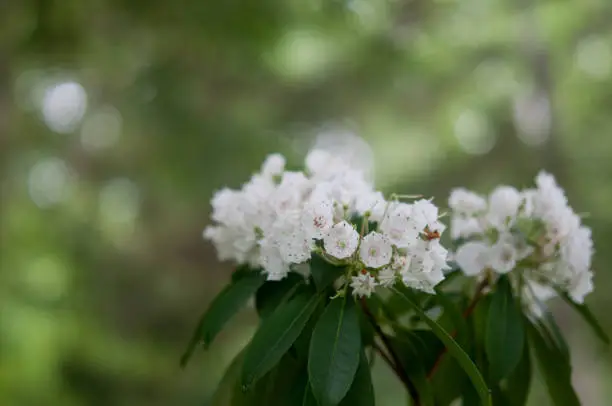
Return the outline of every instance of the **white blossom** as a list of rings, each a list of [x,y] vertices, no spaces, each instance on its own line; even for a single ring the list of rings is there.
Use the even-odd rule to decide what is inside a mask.
[[[518,257],[518,252],[511,238],[500,238],[498,242],[490,248],[489,255],[491,268],[498,273],[503,274],[507,273],[514,269],[517,263]]]
[[[518,190],[509,186],[498,186],[491,194],[489,198],[489,210],[487,214],[487,218],[491,224],[499,229],[505,229],[507,222],[515,219],[522,201],[522,197]]]
[[[479,211],[469,208],[473,203],[462,205],[458,202],[475,198],[463,190],[454,194],[449,202],[451,206],[451,235],[453,239],[468,238],[468,242],[462,243],[455,254],[455,259],[466,275],[477,276],[488,267],[498,273],[511,273],[516,269],[522,268],[526,286],[531,292],[526,306],[536,314],[534,303],[549,299],[559,289],[568,293],[573,300],[580,304],[593,289],[591,263],[593,244],[590,229],[582,224],[580,218],[569,205],[564,191],[557,184],[553,176],[545,172],[540,172],[535,179],[536,187],[520,191],[508,186],[499,186],[491,194],[483,217],[481,202],[477,204]]]
[[[341,223],[336,224],[328,230],[323,239],[326,252],[336,258],[341,259],[347,258],[353,255],[359,243],[359,235],[353,227],[352,225],[345,221],[339,222]]]
[[[378,281],[378,285],[385,287],[389,287],[394,285],[397,278],[397,273],[390,267],[386,267],[381,270],[378,273],[377,277]]]
[[[453,190],[452,189],[449,199],[449,207],[455,213],[470,215],[470,216],[487,210],[487,202],[483,197],[464,188],[458,188]]]
[[[478,218],[472,217],[465,217],[462,215],[456,215],[451,218],[451,238],[454,239],[463,238],[467,238],[483,233],[484,229],[481,222]]]
[[[308,202],[305,206],[302,216],[302,224],[308,237],[314,239],[322,239],[328,229],[329,230],[333,225],[334,212],[332,203],[328,200],[315,200]]]
[[[389,264],[393,252],[391,242],[383,235],[377,232],[373,232],[363,237],[360,247],[360,257],[362,261],[367,267],[374,268],[378,268]]]
[[[399,248],[406,248],[417,239],[420,233],[423,229],[418,226],[410,217],[412,212],[412,208],[410,205],[403,203],[394,203],[389,209],[387,214],[382,221],[380,226],[380,230],[389,240],[392,244]]]
[[[370,297],[375,288],[377,284],[375,279],[370,273],[366,271],[367,272],[361,272],[356,276],[352,276],[350,286],[353,290],[353,295],[361,297]]]
[[[428,229],[430,231],[437,231],[441,233],[446,227],[442,223],[438,221],[438,208],[428,200],[421,199],[413,203],[411,213],[411,218],[415,225],[420,230]]]
[[[293,269],[309,269],[308,262],[314,253],[324,252],[323,259],[333,263],[339,258],[348,270],[364,266],[378,270],[373,274],[345,275],[337,288],[342,289],[349,282],[357,295],[368,296],[377,285],[390,286],[408,273],[422,273],[427,276],[412,277],[412,284],[423,290],[431,291],[447,266],[447,252],[438,240],[445,227],[438,219],[438,208],[429,200],[420,200],[411,204],[394,201],[388,202],[380,191],[375,190],[371,181],[372,165],[359,158],[369,156],[367,145],[356,149],[341,143],[334,143],[333,151],[318,147],[306,156],[304,171],[286,171],[285,158],[279,154],[269,155],[256,173],[238,189],[224,188],[214,194],[212,201],[211,224],[204,229],[203,237],[215,246],[219,259],[248,265],[254,269],[261,268],[268,280],[281,280]],[[378,224],[375,230],[365,229],[366,235],[362,240],[354,222],[367,219]],[[568,249],[568,253],[579,263],[580,257]],[[359,247],[359,256],[355,255]]]
[[[378,191],[374,191],[376,192],[365,193],[357,197],[355,207],[357,211],[360,215],[364,215],[366,212],[370,214],[369,219],[376,222],[381,221],[384,214],[387,203],[382,193]]]
[[[410,272],[402,272],[402,281],[406,286],[432,294],[436,293],[435,292],[434,287],[444,279],[443,273],[439,270],[434,270],[430,272],[426,272],[417,270]]]
[[[264,176],[269,177],[277,176],[282,174],[284,170],[286,162],[285,158],[279,154],[270,154],[266,159],[262,165],[261,172]]]
[[[489,257],[490,253],[490,246],[484,243],[477,241],[471,241],[473,242],[468,242],[461,246],[459,248],[455,254],[455,260],[464,273],[469,276],[474,276],[479,274],[489,266],[490,261]]]

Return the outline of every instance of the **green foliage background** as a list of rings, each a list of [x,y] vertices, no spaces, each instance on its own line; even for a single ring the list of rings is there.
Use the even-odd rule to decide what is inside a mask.
[[[485,192],[496,183],[526,186],[541,167],[555,173],[577,211],[590,213],[586,221],[593,228],[596,247],[596,291],[586,299],[609,332],[612,328],[609,265],[612,261],[612,185],[612,117],[612,5],[609,1],[407,0],[228,0],[224,1],[24,0],[0,2],[0,167],[2,171],[0,241],[0,404],[9,406],[80,405],[207,405],[227,363],[251,337],[256,321],[253,310],[242,312],[206,353],[199,352],[186,371],[179,371],[178,360],[200,312],[229,279],[229,264],[219,264],[211,247],[201,240],[213,191],[225,185],[239,186],[271,151],[283,151],[296,166],[319,131],[340,128],[353,130],[370,142],[374,152],[378,185],[386,191],[432,195],[442,205],[451,187],[463,185]],[[39,109],[42,88],[67,79],[80,83],[88,94],[85,121],[94,111],[112,106],[122,117],[119,141],[104,150],[83,147],[79,127],[71,134],[56,134],[46,126]],[[572,347],[575,385],[585,405],[606,405],[610,398],[611,354],[602,350],[581,321],[559,302],[553,309]],[[375,383],[378,405],[406,405],[400,386],[379,362]],[[51,174],[34,184],[32,167],[51,158],[60,159],[70,173],[58,187]],[[32,189],[61,194],[57,204],[40,207]],[[537,385],[530,400],[542,406],[546,401]],[[104,136],[108,123],[100,121],[97,130]],[[547,141],[533,146],[539,136]]]

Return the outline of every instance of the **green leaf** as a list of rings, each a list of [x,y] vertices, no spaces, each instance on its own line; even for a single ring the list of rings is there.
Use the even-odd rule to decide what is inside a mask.
[[[342,276],[344,272],[344,268],[331,264],[318,255],[313,255],[310,261],[310,271],[318,291],[322,291],[329,287],[338,277]]]
[[[506,276],[501,276],[497,283],[497,287],[492,297],[487,320],[487,327],[485,339],[485,349],[490,367],[490,376],[493,382],[499,382],[510,374],[518,364],[522,356],[525,338],[522,314],[515,300],[510,282]]]
[[[572,386],[571,377],[571,369],[570,360],[565,358],[563,355],[546,334],[546,328],[537,328],[536,325],[528,324],[529,341],[533,350],[541,372],[543,376],[550,396],[554,405],[565,406],[579,406],[580,402]]]
[[[465,402],[462,404],[471,406],[476,405],[480,402],[480,395],[477,390],[470,382],[468,377],[458,362],[453,358],[449,356],[445,356],[441,361],[436,373],[431,379],[431,383],[434,391],[436,406],[447,406],[453,404],[454,401],[465,393],[473,392],[472,397],[477,401],[469,403]]]
[[[255,406],[284,405],[292,405],[295,401],[295,395],[294,391],[299,382],[305,366],[288,355],[283,357],[277,365],[248,389],[243,386],[240,379],[236,379],[234,389],[231,406]]]
[[[569,305],[577,311],[592,329],[598,338],[607,345],[611,344],[610,343],[610,338],[599,323],[589,308],[586,304],[579,304],[575,302],[565,293],[560,291],[558,292]]]
[[[360,355],[358,368],[351,386],[348,392],[340,404],[340,406],[375,406],[374,390],[372,382],[370,370],[365,352],[362,347]]]
[[[223,289],[214,299],[207,310],[201,317],[192,337],[180,361],[180,365],[184,367],[191,357],[198,343],[202,342],[205,349],[209,346],[228,320],[233,316],[244,306],[247,301],[265,281],[265,276],[258,272],[252,272],[237,279]]]
[[[529,347],[526,342],[524,346],[523,354],[519,363],[511,375],[507,379],[505,394],[506,399],[509,406],[526,406],[531,383],[532,369]],[[525,335],[525,341],[528,339]]]
[[[569,348],[565,339],[553,316],[549,310],[543,307],[542,310],[541,321],[538,326],[542,331],[543,336],[548,340],[550,344],[556,347],[565,360],[570,360]]]
[[[469,377],[479,394],[482,404],[487,406],[491,406],[491,398],[489,390],[484,379],[473,362],[467,354],[448,333],[422,311],[422,309],[396,289],[390,288],[395,292],[403,297],[408,305],[410,305],[415,311],[445,345],[448,351],[458,362]]]
[[[257,290],[255,298],[255,304],[257,312],[262,319],[272,314],[277,307],[282,303],[286,302],[296,291],[298,287],[306,281],[303,276],[295,272],[290,272],[287,277],[279,281],[270,281],[265,283]]]
[[[228,406],[231,404],[232,398],[236,384],[238,381],[241,370],[245,352],[244,348],[241,352],[237,354],[226,370],[218,386],[213,395],[211,403],[214,406]]]
[[[443,314],[442,317],[446,317],[454,327],[455,335],[457,341],[462,342],[468,339],[468,325],[459,308],[451,299],[449,295],[436,288],[435,301],[439,303],[443,310]]]
[[[431,331],[423,330],[409,330],[405,331],[400,331],[395,338],[390,339],[393,349],[400,359],[403,368],[408,376],[415,386],[424,406],[434,406],[434,399],[433,390],[431,385],[427,378],[427,373],[433,365],[438,355],[444,348],[437,337]]]
[[[352,383],[359,364],[361,345],[361,337],[356,306],[352,297],[341,297],[331,301],[319,320],[314,330],[310,345],[308,365],[309,378],[313,394],[322,406],[333,406],[339,404],[348,391]]]
[[[276,365],[299,336],[321,299],[320,295],[301,294],[283,306],[279,307],[276,311],[262,322],[247,349],[243,366],[242,381],[243,386],[247,388],[254,382],[265,374]]]

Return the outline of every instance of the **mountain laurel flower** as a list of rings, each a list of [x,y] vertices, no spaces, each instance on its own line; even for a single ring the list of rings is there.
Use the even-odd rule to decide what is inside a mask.
[[[352,276],[350,286],[353,290],[353,295],[361,297],[370,297],[372,293],[377,285],[375,278],[367,271],[362,271],[356,276]]]
[[[455,260],[463,272],[468,276],[474,276],[478,275],[482,272],[489,266],[490,260],[489,258],[490,246],[480,241],[470,241],[460,246],[455,254]]]
[[[487,269],[499,274],[507,274],[513,279],[516,270],[523,269],[522,276],[528,288],[538,287],[536,293],[527,294],[525,306],[532,310],[536,308],[534,301],[542,301],[556,295],[556,290],[565,291],[576,303],[582,303],[586,295],[593,291],[591,260],[593,253],[593,245],[590,229],[582,224],[580,218],[569,205],[564,191],[557,184],[553,176],[542,171],[535,178],[535,187],[520,191],[510,186],[500,186],[494,189],[482,208],[482,201],[464,189],[458,189],[452,192],[448,202],[451,209],[451,237],[461,242],[454,256],[457,263],[467,276],[479,276]]]
[[[385,287],[392,287],[395,283],[397,278],[397,274],[395,270],[390,267],[386,267],[379,271],[377,277],[378,285]]]
[[[490,223],[499,229],[505,229],[508,221],[512,221],[516,218],[522,199],[518,190],[509,186],[498,186],[492,193],[489,199],[489,211],[487,214]]]
[[[372,232],[363,238],[360,247],[360,258],[365,265],[370,268],[379,268],[388,264],[391,259],[393,251],[392,246],[388,238],[381,234],[376,232]]]
[[[447,268],[447,252],[438,241],[445,227],[439,220],[438,208],[429,200],[419,200],[409,203],[394,199],[388,202],[382,193],[373,187],[370,164],[365,164],[355,157],[350,146],[334,145],[334,150],[327,150],[320,145],[306,154],[304,170],[287,171],[285,158],[279,154],[270,154],[255,174],[238,189],[223,188],[212,196],[211,224],[206,227],[202,236],[215,246],[219,259],[232,261],[255,270],[261,269],[269,280],[281,280],[298,267],[309,273],[313,254],[318,256],[338,267],[337,259],[346,269],[367,268],[378,270],[371,275],[356,275],[360,285],[353,288],[362,295],[369,294],[376,285],[389,286],[401,281],[402,272],[425,272],[437,275]],[[577,263],[584,260],[573,250],[568,254]],[[341,288],[352,282],[350,271],[343,280]],[[436,279],[428,276],[423,283],[429,288]],[[563,230],[561,222],[556,230]]]
[[[270,154],[265,160],[261,167],[261,171],[264,176],[271,177],[282,175],[284,171],[285,166],[286,162],[285,158],[280,154]]]
[[[470,216],[474,215],[480,212],[483,212],[487,210],[487,202],[483,197],[464,188],[457,188],[452,191],[449,198],[449,207],[454,213],[458,213]]]
[[[353,227],[353,226],[346,221],[343,221],[331,227],[326,233],[323,240],[324,242],[324,247],[327,253],[335,258],[342,259],[348,258],[353,255],[356,250],[359,243],[359,235]]]
[[[322,239],[327,231],[333,226],[334,209],[332,205],[329,201],[319,200],[315,200],[306,204],[302,217],[302,224],[309,237],[315,239]]]

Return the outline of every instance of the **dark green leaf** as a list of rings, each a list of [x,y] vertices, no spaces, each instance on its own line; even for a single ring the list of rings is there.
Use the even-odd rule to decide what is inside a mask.
[[[247,388],[276,365],[298,337],[321,299],[320,295],[301,294],[286,304],[278,308],[274,313],[264,320],[254,336],[247,349],[243,366],[242,383]]]
[[[473,362],[467,354],[456,342],[452,337],[433,320],[426,315],[421,308],[396,289],[392,288],[397,294],[402,296],[405,300],[428,325],[436,335],[445,345],[448,351],[458,362],[469,377],[479,393],[480,398],[483,405],[491,405],[491,400],[490,393],[485,381]]]
[[[197,345],[201,342],[206,350],[209,346],[228,320],[233,316],[244,306],[247,301],[265,281],[265,276],[258,272],[256,273],[252,272],[237,279],[223,289],[221,293],[216,296],[205,313],[201,317],[192,337],[185,352],[181,358],[180,364],[183,367],[187,364]]]
[[[444,287],[452,283],[458,276],[462,275],[462,272],[461,272],[456,264],[449,264],[449,266],[453,269],[443,275],[446,277],[443,280],[436,285],[436,291],[441,291],[443,287]]]
[[[361,339],[357,311],[354,301],[351,297],[341,297],[331,301],[317,323],[313,333],[310,345],[308,365],[309,378],[313,394],[322,406],[330,406],[337,405],[344,397],[352,384],[359,363],[361,347]]]
[[[550,396],[553,401],[554,405],[563,406],[579,406],[580,402],[572,386],[571,377],[571,367],[569,359],[566,359],[556,346],[551,342],[550,337],[547,337],[541,333],[546,334],[546,329],[529,324],[528,326],[529,340],[540,370],[543,376]]]
[[[359,365],[353,382],[348,392],[343,400],[341,401],[340,406],[375,406],[374,392],[369,365],[364,351],[362,348],[360,355]]]
[[[282,405],[292,405],[295,400],[295,395],[294,391],[299,382],[306,365],[301,364],[290,356],[284,356],[277,365],[248,389],[241,385],[240,379],[236,380],[231,406],[259,406]]]
[[[599,339],[607,345],[611,344],[610,343],[610,338],[599,323],[591,311],[586,304],[579,304],[575,302],[566,294],[562,292],[559,292],[565,301],[578,312],[592,329]]]
[[[538,324],[538,328],[542,329],[542,334],[548,341],[552,345],[556,347],[565,360],[570,360],[569,348],[565,339],[553,316],[549,310],[543,307],[541,310],[542,311],[540,323]]]
[[[437,293],[434,297],[434,300],[439,303],[443,310],[443,317],[447,318],[452,325],[455,333],[456,341],[463,342],[468,339],[468,325],[459,308],[449,295],[436,288]],[[463,299],[459,296],[459,300]]]
[[[343,275],[344,271],[343,267],[336,266],[326,261],[318,255],[313,255],[310,261],[310,271],[318,291],[322,291],[331,285],[339,277]]]
[[[505,394],[509,406],[526,406],[531,382],[532,370],[529,348],[526,341],[521,359],[519,363],[511,375],[507,379]]]
[[[233,360],[226,370],[212,398],[211,402],[212,406],[229,406],[231,403],[236,384],[239,380],[240,375],[245,352],[244,348]]]
[[[255,303],[257,311],[260,317],[264,318],[272,314],[277,307],[282,303],[287,301],[295,292],[300,285],[305,281],[302,275],[295,272],[290,272],[287,277],[279,281],[270,281],[265,283],[257,290],[255,298]]]
[[[431,382],[434,391],[436,406],[447,406],[451,404],[465,393],[471,391],[475,393],[476,402],[468,403],[464,403],[465,405],[476,406],[480,401],[480,395],[477,390],[470,382],[468,377],[458,362],[453,358],[449,356],[445,356],[441,361],[434,376],[432,377]]]
[[[429,370],[433,365],[438,355],[444,348],[437,337],[431,331],[423,330],[410,330],[397,333],[397,337],[391,339],[393,349],[400,359],[401,364],[406,373],[416,388],[421,400],[422,405],[427,406],[434,406],[434,401],[433,390],[430,383],[427,378],[427,374]]]
[[[518,364],[522,356],[525,338],[522,314],[514,299],[512,288],[507,277],[503,276],[498,279],[497,287],[492,297],[487,320],[487,329],[485,339],[485,348],[490,368],[490,376],[493,382],[499,382],[510,374]]]

